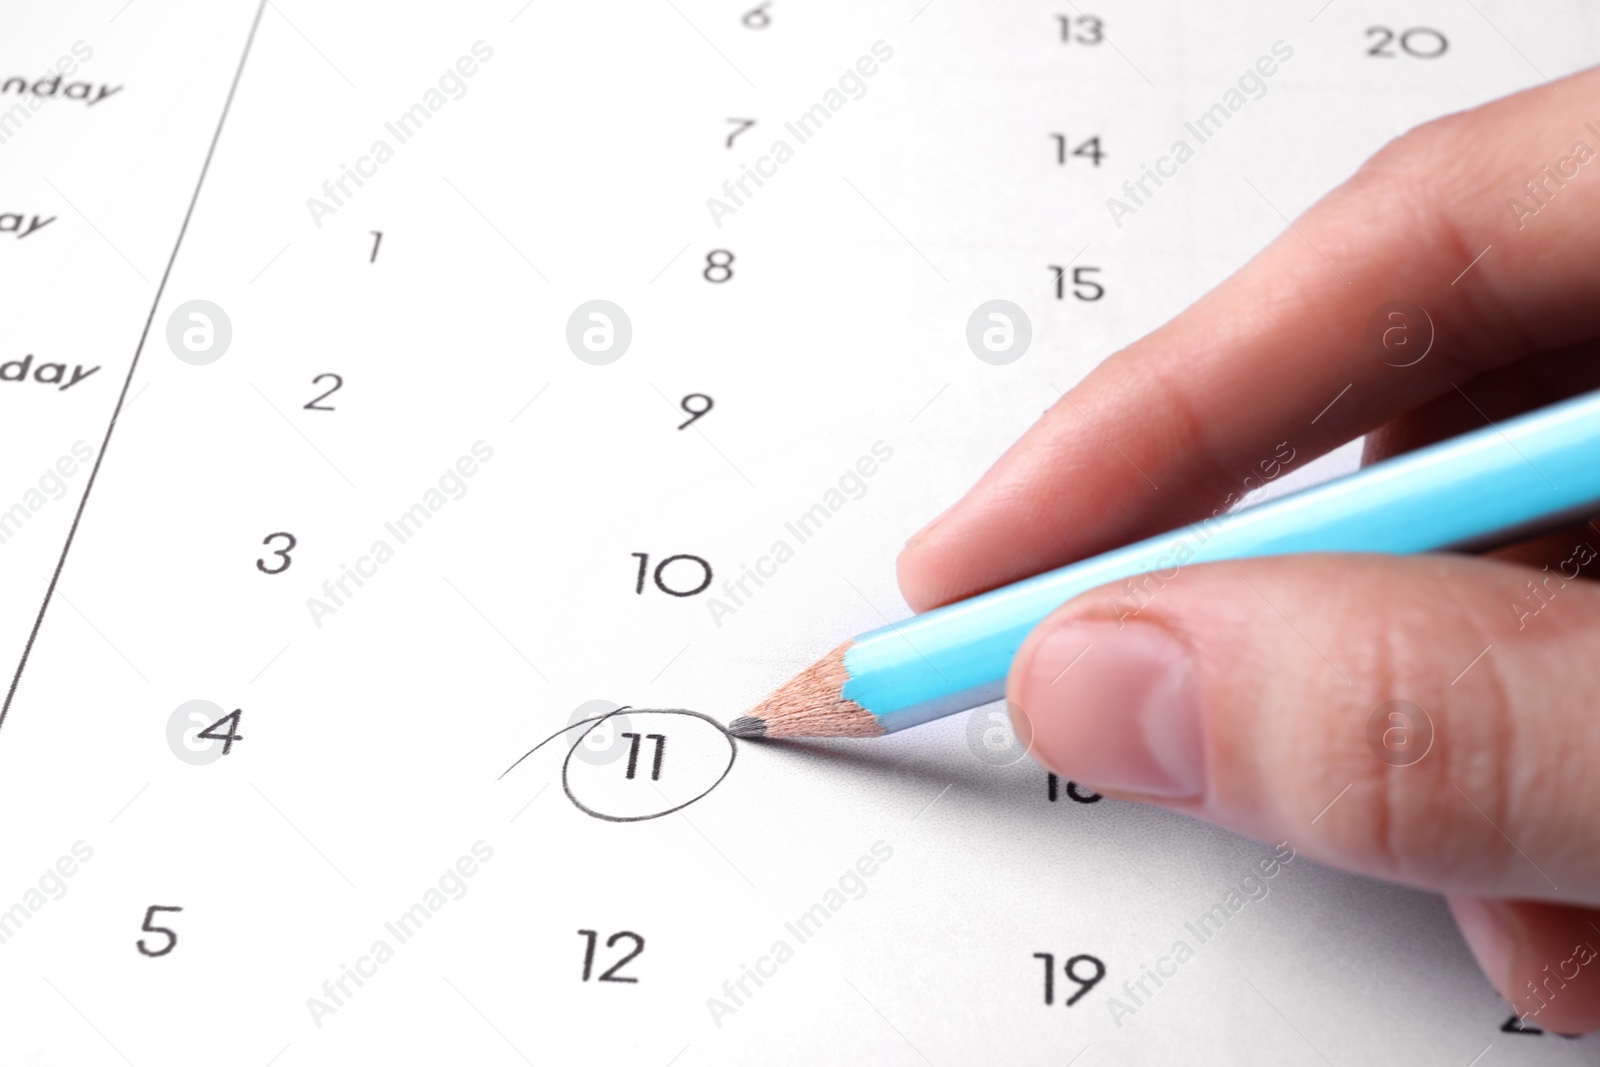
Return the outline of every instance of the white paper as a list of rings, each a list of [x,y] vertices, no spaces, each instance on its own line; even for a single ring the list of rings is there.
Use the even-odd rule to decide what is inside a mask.
[[[628,824],[592,818],[563,793],[563,739],[502,772],[591,701],[702,712],[723,723],[843,639],[909,613],[893,580],[897,549],[1096,362],[1174,315],[1238,267],[1370,153],[1412,124],[1577,70],[1594,58],[1596,17],[1580,4],[1445,0],[1067,4],[662,2],[403,5],[111,0],[43,6],[6,2],[0,76],[38,79],[82,43],[76,74],[100,100],[44,99],[0,146],[0,212],[55,218],[25,237],[0,233],[0,363],[33,355],[29,381],[0,383],[0,510],[23,506],[0,549],[0,648],[21,659],[121,397],[120,414],[0,732],[0,1063],[1082,1064],[1581,1063],[1595,1044],[1501,1031],[1510,1011],[1477,970],[1439,899],[1292,860],[1203,944],[1187,931],[1273,850],[1175,816],[1108,800],[1079,804],[1018,753],[995,707],[874,742],[740,744],[726,777],[680,813]],[[717,781],[729,743],[699,719],[639,715],[633,779],[619,725],[603,722],[571,762],[574,794],[594,808],[633,815],[682,802]],[[1281,40],[1294,51],[1262,91],[1119,228],[1105,204]],[[967,349],[967,317],[991,298],[1025,309],[1033,344],[1017,363],[994,367]],[[597,298],[625,310],[633,339],[617,361],[593,366],[567,348],[568,317]],[[232,343],[213,363],[183,362],[168,342],[169,320],[193,299],[224,309]],[[1061,973],[1045,1006],[1041,953],[1100,960],[1106,977],[1075,1003]],[[690,596],[659,588],[655,569],[675,555],[705,560],[713,580]],[[873,60],[805,143],[786,130],[866,58]],[[192,700],[238,715],[235,742],[195,740],[205,718],[172,717]],[[1056,298],[1052,264],[1094,267],[1095,301]],[[748,166],[769,172],[718,222],[707,205]],[[1400,35],[1419,26],[1449,41],[1434,59],[1399,51]],[[1102,43],[1062,42],[1060,17],[1098,17]],[[664,564],[662,586],[684,593],[704,575],[689,558]],[[66,390],[34,374],[42,363],[97,369]],[[1051,133],[1103,148],[1059,166]],[[802,541],[790,527],[820,503],[829,518]],[[1394,56],[1369,56],[1375,25],[1395,31]],[[1174,972],[1135,997],[1146,966]]]

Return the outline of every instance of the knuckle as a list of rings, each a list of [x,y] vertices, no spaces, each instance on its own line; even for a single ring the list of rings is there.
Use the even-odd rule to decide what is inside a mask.
[[[1289,764],[1297,770],[1280,778],[1285,810],[1307,811],[1309,847],[1331,862],[1406,882],[1490,875],[1505,869],[1517,853],[1497,827],[1510,825],[1518,790],[1525,784],[1513,771],[1514,717],[1507,681],[1489,658],[1474,665],[1471,685],[1452,685],[1456,671],[1493,640],[1476,621],[1483,613],[1462,606],[1442,573],[1403,599],[1362,615],[1361,636],[1342,645],[1340,668],[1350,681],[1348,693],[1329,691],[1296,740],[1302,758]],[[1441,633],[1440,618],[1455,619],[1450,631]],[[1393,734],[1401,734],[1402,748],[1392,747]],[[1337,803],[1317,816],[1337,796]]]

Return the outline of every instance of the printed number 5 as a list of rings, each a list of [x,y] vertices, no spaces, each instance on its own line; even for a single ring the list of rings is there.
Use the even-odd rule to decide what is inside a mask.
[[[181,912],[184,908],[177,906],[167,906],[153,905],[148,908],[141,928],[144,932],[164,934],[168,939],[166,945],[157,950],[147,948],[143,937],[136,942],[139,951],[149,957],[160,957],[170,953],[176,945],[177,939],[176,934],[172,929],[151,925],[157,911]]]
[[[280,548],[273,548],[272,554],[282,560],[281,565],[274,567],[268,567],[262,559],[256,559],[256,565],[260,571],[269,575],[283,573],[292,563],[289,553],[297,546],[297,539],[291,534],[287,532],[275,532],[264,538],[262,543],[270,548],[274,539],[279,538],[287,538],[287,543]]]

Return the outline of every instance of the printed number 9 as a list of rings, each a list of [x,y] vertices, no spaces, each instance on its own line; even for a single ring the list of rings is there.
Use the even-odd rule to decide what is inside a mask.
[[[680,403],[680,407],[692,417],[678,426],[679,431],[684,429],[709,412],[714,405],[712,398],[705,394],[693,393],[685,396]],[[702,400],[705,404],[697,410],[690,406],[690,400]]]

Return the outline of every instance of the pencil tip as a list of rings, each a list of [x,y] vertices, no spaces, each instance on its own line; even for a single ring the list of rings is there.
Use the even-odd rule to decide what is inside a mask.
[[[728,731],[732,736],[745,738],[764,737],[767,730],[767,722],[763,719],[746,715],[735,719],[728,725]]]

